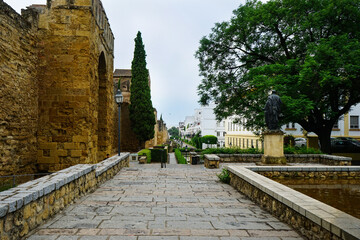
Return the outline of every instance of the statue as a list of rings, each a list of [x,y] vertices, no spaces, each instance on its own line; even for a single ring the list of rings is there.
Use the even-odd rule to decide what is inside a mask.
[[[272,91],[272,94],[269,96],[264,109],[265,111],[265,121],[267,126],[269,130],[279,130],[279,125],[278,127],[279,120],[279,116],[281,111],[281,107],[282,103],[279,96],[276,93],[276,91]]]

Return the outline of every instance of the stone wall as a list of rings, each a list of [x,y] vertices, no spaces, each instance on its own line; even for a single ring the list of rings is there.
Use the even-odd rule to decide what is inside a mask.
[[[53,172],[80,163],[95,163],[104,159],[108,155],[116,152],[113,133],[115,130],[114,113],[112,75],[113,63],[113,37],[100,1],[69,1],[53,0],[39,17],[39,33],[41,40],[41,45],[39,69],[39,121],[38,144],[38,162],[40,170]]]
[[[263,208],[284,222],[286,222],[308,239],[359,239],[359,232],[360,220],[341,211],[298,192],[288,187],[273,181],[252,171],[262,172],[271,171],[271,167],[239,167],[231,166],[227,168],[230,172],[230,185],[234,187],[239,191],[247,196]],[[360,167],[317,167],[317,171],[345,172],[360,172]],[[303,171],[298,167],[292,167],[293,170],[304,172],[316,171],[313,167],[304,167]],[[282,167],[284,171],[289,167]]]
[[[48,219],[82,196],[90,192],[95,190],[97,186],[112,177],[124,167],[129,166],[129,153],[124,153],[119,156],[115,156],[95,165],[83,164],[76,165],[53,174],[21,185],[1,193],[0,198],[0,239],[12,239],[16,240],[24,237],[32,230],[43,223]]]
[[[48,0],[46,5],[31,5],[19,15],[4,2],[0,0],[0,57],[0,95],[0,175],[10,175],[18,173],[47,172],[54,172],[79,163],[96,163],[117,151],[116,138],[116,126],[113,86],[112,82],[114,38],[104,9],[100,0]]]
[[[38,119],[38,93],[36,73],[37,73],[37,38],[30,23],[23,18],[4,2],[0,0],[0,175],[10,175],[22,173],[31,173],[35,172],[36,154],[36,135]]]
[[[286,159],[287,163],[312,163],[328,165],[343,166],[350,166],[352,159],[348,157],[337,156],[321,154],[285,154]],[[249,162],[261,162],[262,154],[215,154],[220,157],[220,161],[223,162],[228,163],[232,162],[236,163],[236,162],[240,163]]]

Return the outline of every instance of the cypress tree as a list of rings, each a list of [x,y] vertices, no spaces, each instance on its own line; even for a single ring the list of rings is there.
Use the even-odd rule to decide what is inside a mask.
[[[129,107],[130,115],[131,127],[136,136],[140,143],[141,147],[145,146],[144,145],[145,141],[152,139],[154,136],[154,126],[156,123],[154,112],[154,109],[152,105],[149,82],[149,73],[146,67],[146,54],[140,31],[138,32],[135,41],[135,45],[134,56],[131,67],[132,75],[130,91],[131,92],[130,101],[131,102]]]

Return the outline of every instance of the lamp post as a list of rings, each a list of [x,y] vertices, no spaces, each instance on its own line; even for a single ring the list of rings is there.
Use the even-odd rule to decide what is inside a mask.
[[[117,103],[118,107],[118,154],[120,157],[120,141],[121,135],[120,136],[121,119],[121,104],[123,101],[123,96],[120,90],[121,89],[118,89],[115,96],[115,102]]]

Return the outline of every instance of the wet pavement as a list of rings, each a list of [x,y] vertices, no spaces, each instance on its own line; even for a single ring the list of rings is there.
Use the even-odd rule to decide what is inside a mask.
[[[176,240],[255,240],[259,239],[280,240],[288,240],[303,239],[287,225],[281,222],[265,211],[229,185],[220,183],[216,175],[220,170],[210,170],[198,165],[175,165],[173,153],[166,168],[160,168],[160,164],[150,164],[142,165],[132,162],[130,167],[122,170],[112,179],[103,184],[94,192],[80,199],[50,220],[44,225],[34,231],[28,240],[74,240]]]

